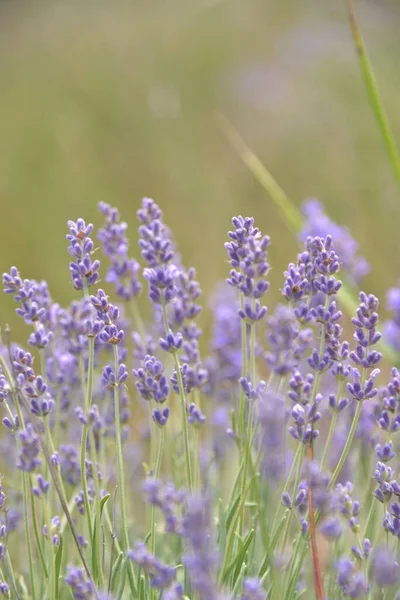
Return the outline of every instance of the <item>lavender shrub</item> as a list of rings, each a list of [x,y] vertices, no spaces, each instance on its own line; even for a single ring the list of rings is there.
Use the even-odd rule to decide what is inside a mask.
[[[131,259],[126,227],[117,210],[102,202],[98,205],[105,222],[97,235],[107,266],[106,282],[114,288],[110,297],[100,286],[100,258],[95,256],[94,227],[81,219],[68,222],[69,271],[77,297],[66,309],[52,300],[46,283],[22,278],[15,266],[3,275],[4,292],[14,297],[17,314],[26,322],[28,348],[18,347],[6,327],[0,347],[0,400],[3,410],[3,477],[0,481],[0,596],[22,600],[158,600],[272,600],[361,598],[400,599],[400,484],[396,479],[399,468],[400,374],[394,364],[387,384],[379,372],[386,359],[381,353],[377,297],[361,290],[352,332],[342,324],[340,268],[356,285],[369,269],[350,233],[330,220],[316,200],[303,207],[308,221],[301,236],[305,245],[284,273],[281,302],[268,314],[266,305],[269,236],[263,235],[250,217],[235,217],[225,245],[232,270],[210,302],[213,324],[208,345],[198,324],[201,292],[194,268],[185,268],[159,206],[147,197],[138,211],[140,260]],[[147,284],[151,321],[142,318],[137,299]],[[398,347],[397,316],[385,326],[389,340]],[[398,290],[390,291],[390,308],[398,310]],[[209,356],[200,355],[208,346]]]

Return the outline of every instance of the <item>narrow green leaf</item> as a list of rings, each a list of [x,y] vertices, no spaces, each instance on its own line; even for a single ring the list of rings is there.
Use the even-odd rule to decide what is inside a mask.
[[[243,564],[246,557],[247,552],[254,538],[255,534],[255,530],[251,529],[248,533],[242,545],[241,549],[236,558],[233,565],[234,567],[236,563],[235,571],[233,575],[233,584],[234,586],[241,571],[242,564]]]
[[[144,540],[144,544],[148,544],[147,543],[151,536],[151,531],[149,531],[145,537]]]
[[[122,598],[123,593],[125,585],[128,565],[128,558],[125,558],[125,559],[122,566],[119,584],[116,595],[116,600],[121,600]]]
[[[98,565],[98,550],[97,539],[98,531],[97,522],[95,518],[94,522],[92,538],[92,551],[91,558],[93,578],[96,580],[98,576],[97,563]]]
[[[272,548],[274,548],[278,539],[279,539],[282,529],[287,519],[287,515],[283,516],[279,524],[274,537],[271,544]],[[264,576],[268,569],[271,565],[269,564],[270,560],[268,553],[267,553],[264,558],[260,568],[259,570],[258,577],[261,578]]]
[[[55,560],[55,581],[56,591],[55,589],[56,596],[56,600],[59,598],[59,582],[61,566],[63,550],[63,538],[64,537],[60,536],[60,541],[56,555]]]
[[[241,498],[241,494],[238,494],[235,500],[229,510],[228,513],[226,520],[226,531],[229,531],[231,526],[232,521]]]
[[[111,590],[114,590],[116,586],[115,587],[116,579],[117,575],[121,566],[124,555],[124,553],[120,552],[116,559],[112,568],[111,579]]]
[[[274,549],[276,545],[281,533],[283,527],[286,521],[289,516],[287,512],[282,518],[279,524],[271,543],[271,547]]]
[[[240,571],[235,584],[232,591],[232,597],[235,598],[239,597],[240,590],[242,589],[243,585],[243,581],[246,575],[247,569],[247,565],[244,561],[241,565]]]
[[[104,507],[109,498],[110,498],[110,494],[108,493],[101,499],[100,504],[100,514],[102,517]]]
[[[146,576],[142,575],[139,582],[139,600],[146,600],[145,589],[145,577]]]
[[[240,501],[237,505],[236,511],[233,512],[230,524],[228,530],[227,540],[226,545],[223,562],[220,570],[220,574],[219,581],[220,583],[224,580],[225,576],[225,572],[227,567],[230,563],[230,556],[233,549],[234,539],[237,523],[239,519],[239,516],[243,510],[244,504],[246,500],[247,495],[254,481],[258,478],[259,474],[249,479],[243,492],[239,497]]]
[[[226,540],[226,520],[225,507],[222,499],[220,498],[218,503],[219,509],[219,522],[218,541],[221,553],[224,551]]]
[[[378,86],[375,76],[372,64],[370,61],[365,43],[358,25],[353,0],[347,0],[348,12],[350,26],[360,65],[362,75],[367,92],[370,105],[378,125],[397,183],[400,188],[400,157],[390,123]]]
[[[98,549],[97,536],[100,535],[100,528],[98,526],[96,518],[95,517],[94,521],[92,541],[92,570],[94,579],[98,578],[98,571],[97,567],[98,563]],[[105,505],[110,497],[110,494],[106,494],[100,501],[100,517],[102,516]]]

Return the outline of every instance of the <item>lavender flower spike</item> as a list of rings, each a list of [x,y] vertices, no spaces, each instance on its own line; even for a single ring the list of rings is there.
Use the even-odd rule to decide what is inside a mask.
[[[269,283],[265,279],[269,269],[267,249],[270,243],[269,236],[262,236],[260,230],[254,226],[254,219],[249,217],[245,218],[239,216],[231,219],[235,230],[228,232],[229,242],[225,243],[232,268],[230,276],[227,280],[228,284],[238,289],[246,299],[244,306],[239,312],[240,317],[250,323],[254,323],[262,319],[266,313],[266,307],[261,305],[260,300],[265,294],[269,287]]]
[[[92,256],[94,252],[94,244],[90,236],[93,230],[93,224],[86,224],[83,219],[79,218],[76,223],[73,221],[68,221],[68,225],[69,233],[66,237],[69,242],[68,250],[70,255],[74,259],[69,266],[72,279],[75,289],[82,290],[96,284],[99,280],[99,274],[98,272],[100,264],[99,260],[92,261]]]
[[[133,371],[133,376],[137,379],[136,386],[143,399],[148,400],[153,400],[157,403],[162,403],[167,400],[169,392],[169,388],[166,377],[163,373],[163,367],[160,361],[157,361],[154,356],[147,355],[143,361],[142,366],[138,369]]]

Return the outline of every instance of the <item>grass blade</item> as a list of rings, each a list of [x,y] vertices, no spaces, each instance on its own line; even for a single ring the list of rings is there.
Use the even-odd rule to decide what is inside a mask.
[[[386,150],[395,175],[397,183],[400,188],[400,158],[390,124],[379,90],[378,86],[362,35],[358,26],[353,0],[347,0],[348,14],[351,31],[359,60],[363,79],[366,87],[370,104],[375,118],[377,122]]]

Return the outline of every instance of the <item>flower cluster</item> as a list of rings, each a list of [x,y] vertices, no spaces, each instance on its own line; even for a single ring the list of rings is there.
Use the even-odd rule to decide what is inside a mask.
[[[146,197],[138,211],[140,259],[130,258],[127,226],[116,209],[105,203],[98,204],[104,221],[97,237],[108,264],[105,280],[113,291],[98,288],[100,264],[93,241],[94,227],[81,218],[68,222],[69,268],[77,296],[65,309],[52,301],[46,283],[21,278],[15,266],[3,275],[4,291],[17,301],[17,313],[29,328],[26,337],[30,352],[7,333],[6,343],[0,342],[0,403],[4,428],[1,446],[8,501],[0,479],[0,594],[6,597],[89,600],[136,598],[143,600],[262,600],[266,598],[293,600],[303,594],[324,598],[397,598],[400,579],[398,548],[400,537],[399,433],[400,429],[400,371],[392,364],[381,369],[392,374],[384,387],[380,380],[380,368],[389,357],[379,331],[378,298],[360,290],[358,306],[350,312],[338,271],[357,284],[368,269],[349,233],[328,219],[319,204],[309,202],[305,208],[307,223],[301,235],[304,245],[285,271],[280,300],[266,315],[269,237],[261,234],[252,217],[235,217],[226,245],[231,273],[211,298],[209,340],[199,327],[201,289],[194,267],[185,268],[159,206]],[[141,291],[141,274],[148,285],[151,318],[143,319],[137,298]],[[203,362],[199,348],[210,352]]]

